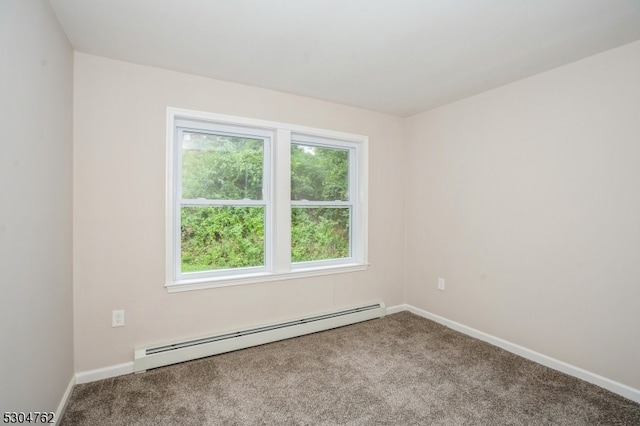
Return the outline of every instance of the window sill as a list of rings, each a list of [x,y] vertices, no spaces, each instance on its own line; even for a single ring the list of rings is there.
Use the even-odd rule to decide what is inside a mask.
[[[353,263],[351,264],[337,265],[299,269],[285,272],[271,273],[260,273],[232,276],[217,278],[203,278],[191,280],[184,280],[165,284],[166,290],[171,293],[233,286],[239,285],[260,283],[312,277],[334,274],[347,273],[366,270],[369,265]]]

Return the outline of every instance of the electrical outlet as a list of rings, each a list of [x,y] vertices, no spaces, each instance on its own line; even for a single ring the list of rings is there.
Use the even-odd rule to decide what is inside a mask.
[[[438,278],[438,282],[437,286],[438,290],[444,291],[445,289],[445,279],[443,278]]]
[[[112,327],[120,327],[124,326],[125,312],[124,310],[113,310],[112,313]]]

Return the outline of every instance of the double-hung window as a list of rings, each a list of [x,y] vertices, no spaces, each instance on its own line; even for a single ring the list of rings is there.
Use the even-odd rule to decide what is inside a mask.
[[[291,149],[291,258],[295,267],[312,266],[313,262],[328,261],[332,263],[349,262],[352,257],[353,228],[351,225],[352,219],[357,212],[357,200],[356,186],[350,183],[356,181],[356,146],[340,141],[331,141],[326,139],[296,134],[292,136]]]
[[[367,137],[299,126],[169,108],[167,134],[167,286],[170,291],[178,291],[360,270],[366,267],[367,222],[366,218],[367,174],[366,169]]]

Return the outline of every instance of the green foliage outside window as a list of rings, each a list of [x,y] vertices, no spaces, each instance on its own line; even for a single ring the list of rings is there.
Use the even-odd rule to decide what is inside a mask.
[[[297,144],[291,144],[291,200],[325,201],[348,200],[348,151]]]
[[[182,254],[182,272],[190,272],[264,265],[264,208],[260,207],[183,207],[181,212]]]
[[[265,212],[262,206],[241,207],[221,206],[190,206],[181,208],[181,254],[182,272],[189,272],[264,265]],[[264,147],[261,140],[196,133],[185,133],[182,155],[182,191],[184,199],[233,200],[262,200]],[[295,144],[291,146],[291,200],[327,201],[348,200],[348,151]],[[349,256],[350,209],[346,207],[294,207],[292,211],[292,262],[341,258]]]
[[[262,141],[253,139],[205,134],[193,133],[185,133],[185,138],[183,142],[182,165],[182,191],[184,199],[192,199],[203,198],[211,200],[240,200],[245,199],[262,200],[263,156],[264,150]]]
[[[349,208],[292,208],[292,221],[291,238],[292,242],[291,251],[292,262],[298,262],[349,257]]]
[[[326,201],[348,201],[348,176],[349,152],[344,150],[297,144],[291,144],[291,200]],[[349,256],[349,223],[350,209],[330,207],[292,207],[291,252],[292,262],[342,258]]]

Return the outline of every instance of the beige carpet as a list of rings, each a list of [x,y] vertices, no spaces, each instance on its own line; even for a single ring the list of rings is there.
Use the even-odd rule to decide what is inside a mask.
[[[66,425],[421,425],[640,425],[640,405],[603,389],[545,367],[407,312],[402,312],[377,320],[150,371],[143,374],[124,376],[76,386],[61,423]]]

